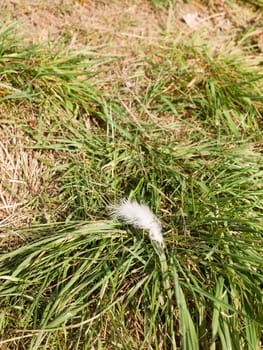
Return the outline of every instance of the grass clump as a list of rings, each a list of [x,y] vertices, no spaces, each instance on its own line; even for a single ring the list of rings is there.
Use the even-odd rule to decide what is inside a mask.
[[[71,119],[78,114],[93,114],[100,103],[100,98],[99,94],[91,80],[97,73],[99,67],[103,60],[96,58],[94,54],[88,52],[88,50],[71,53],[70,48],[63,47],[59,42],[47,46],[24,44],[19,40],[14,32],[13,26],[8,26],[0,32],[1,42],[0,50],[1,54],[1,68],[0,72],[2,80],[0,95],[2,103],[14,105],[25,104],[35,112],[31,115],[44,119],[45,117],[45,126],[50,125],[54,122],[55,118],[59,119],[63,118],[63,114],[71,115]]]
[[[4,330],[10,340],[13,335],[9,316],[22,321],[14,327],[19,330],[16,339],[20,347],[36,349],[54,342],[58,348],[92,346],[134,348],[178,347],[186,349],[210,346],[214,349],[219,342],[223,348],[244,346],[252,349],[259,346],[262,317],[261,305],[262,301],[261,285],[262,265],[262,185],[260,180],[262,171],[261,154],[255,149],[248,149],[242,145],[234,147],[219,146],[209,142],[190,144],[183,143],[176,145],[170,133],[170,142],[160,142],[166,133],[162,128],[157,129],[150,139],[141,139],[141,134],[134,135],[130,124],[131,134],[116,127],[114,141],[110,148],[110,140],[101,136],[99,149],[109,149],[108,154],[96,151],[98,145],[95,141],[92,149],[88,138],[76,157],[86,156],[80,168],[80,162],[72,158],[65,167],[63,182],[64,201],[68,206],[67,221],[86,215],[106,216],[105,207],[100,200],[106,202],[115,195],[122,195],[121,189],[133,189],[132,195],[149,203],[162,216],[167,248],[164,253],[160,252],[139,231],[127,229],[120,231],[116,224],[106,221],[63,223],[27,229],[19,233],[33,238],[33,242],[1,256],[2,283],[0,293],[5,312],[3,316]],[[93,171],[88,178],[85,164],[89,161]],[[101,196],[97,201],[84,190]],[[154,130],[144,126],[146,134]],[[18,305],[11,311],[7,305]]]
[[[261,136],[262,90],[262,76],[260,72],[244,64],[245,57],[240,52],[238,57],[230,52],[222,54],[218,53],[211,54],[205,46],[201,48],[190,46],[183,47],[179,44],[173,46],[165,52],[160,52],[158,62],[151,61],[148,72],[154,85],[148,87],[145,101],[150,110],[161,115],[165,114],[170,116],[174,115],[178,121],[184,115],[185,124],[191,120],[197,127],[210,132],[218,138],[222,135],[227,135],[241,140],[244,135],[249,136],[253,132],[255,136]]]
[[[183,45],[176,52],[175,47],[153,57],[149,53],[144,86],[140,87],[139,93],[126,96],[131,99],[130,110],[123,107],[123,91],[99,91],[93,71],[103,63],[94,56],[85,57],[62,51],[52,53],[55,48],[26,47],[13,46],[12,53],[7,52],[7,44],[0,59],[5,62],[1,75],[6,86],[1,90],[2,98],[8,108],[32,108],[35,112],[35,125],[16,116],[17,127],[26,135],[25,146],[32,151],[52,154],[52,160],[41,159],[50,172],[45,181],[54,186],[47,195],[38,194],[38,200],[42,205],[34,211],[36,223],[23,228],[2,227],[2,235],[18,235],[24,240],[19,247],[7,246],[0,255],[0,322],[1,346],[7,346],[11,349],[92,349],[248,349],[260,349],[263,319],[262,308],[262,274],[263,260],[262,249],[263,171],[261,118],[261,76],[256,69],[249,71],[234,58],[224,58],[196,47]],[[150,241],[144,232],[109,220],[106,207],[124,196],[135,197],[149,205],[162,222],[166,247],[163,251],[156,243]],[[10,95],[12,88],[23,90],[25,95]],[[37,220],[44,212],[49,212],[51,216]]]

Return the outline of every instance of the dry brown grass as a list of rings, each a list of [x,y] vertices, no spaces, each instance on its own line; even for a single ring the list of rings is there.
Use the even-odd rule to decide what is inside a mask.
[[[69,0],[65,1],[55,0],[15,0],[8,2],[2,0],[0,3],[1,17],[10,21],[19,20],[21,32],[25,33],[27,39],[33,41],[55,40],[62,35],[74,45],[88,45],[110,55],[118,54],[137,55],[139,50],[148,51],[147,45],[154,41],[164,38],[164,34],[175,36],[181,31],[191,33],[201,29],[212,36],[221,36],[237,27],[243,27],[250,23],[259,19],[249,8],[245,8],[238,5],[230,6],[223,1],[215,1],[213,6],[208,6],[207,1],[195,1],[188,4],[183,1],[178,1],[176,5],[167,10],[155,9],[150,2],[145,0],[105,1],[79,1]],[[191,24],[187,24],[184,18],[188,14],[196,14],[198,18]]]
[[[44,169],[43,164],[39,161],[40,153],[36,151],[32,151],[26,148],[24,142],[24,138],[20,131],[12,124],[6,124],[1,126],[0,131],[0,154],[1,170],[0,193],[0,200],[1,204],[0,209],[0,225],[2,226],[19,224],[23,223],[26,224],[31,220],[30,209],[26,208],[26,204],[30,201],[38,194],[40,186],[41,186]]]

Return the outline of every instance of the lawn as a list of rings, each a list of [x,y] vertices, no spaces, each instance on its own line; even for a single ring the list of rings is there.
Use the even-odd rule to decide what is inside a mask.
[[[144,0],[120,1],[42,1],[21,0],[0,5],[0,154],[1,166],[0,199],[0,348],[4,350],[71,349],[109,349],[258,350],[262,348],[263,305],[263,119],[263,73],[262,1],[148,1]],[[161,222],[164,246],[148,238],[148,232],[110,217],[110,206],[119,204],[125,198],[146,204]]]

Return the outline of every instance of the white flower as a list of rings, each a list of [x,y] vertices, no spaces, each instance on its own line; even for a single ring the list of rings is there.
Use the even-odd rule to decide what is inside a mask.
[[[123,200],[119,205],[109,207],[111,211],[111,216],[115,219],[119,219],[123,221],[128,224],[130,224],[137,228],[144,229],[149,231],[149,238],[157,242],[162,246],[164,246],[164,242],[163,237],[161,232],[162,228],[160,223],[156,216],[155,216],[147,205],[138,203],[136,200],[131,201],[127,200]]]

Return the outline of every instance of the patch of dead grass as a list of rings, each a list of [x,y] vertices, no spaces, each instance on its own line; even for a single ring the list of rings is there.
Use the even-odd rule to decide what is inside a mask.
[[[0,127],[0,154],[1,170],[0,193],[0,225],[5,226],[12,222],[12,223],[17,222],[26,224],[32,219],[25,205],[37,195],[41,186],[44,169],[43,164],[39,161],[40,153],[36,151],[31,151],[25,148],[23,138],[20,132],[15,126],[6,124]]]
[[[55,40],[61,35],[68,35],[72,37],[74,43],[95,46],[107,45],[111,44],[109,48],[111,53],[124,46],[127,48],[131,46],[127,38],[140,38],[155,37],[160,28],[160,22],[156,13],[148,1],[125,1],[119,2],[85,1],[36,0],[14,0],[10,2],[0,2],[0,7],[6,18],[19,20],[21,31],[25,33],[27,38],[34,41],[44,41],[48,39]]]
[[[28,111],[22,106],[13,111],[11,107],[1,105],[0,108],[0,158],[1,168],[0,191],[0,231],[6,227],[19,227],[27,225],[36,220],[36,216],[40,216],[42,210],[45,217],[45,203],[40,203],[37,198],[55,195],[55,189],[50,184],[50,179],[52,175],[50,164],[54,164],[55,160],[53,152],[39,151],[32,148],[33,144],[31,138],[21,129],[21,121],[24,121],[27,126]]]

